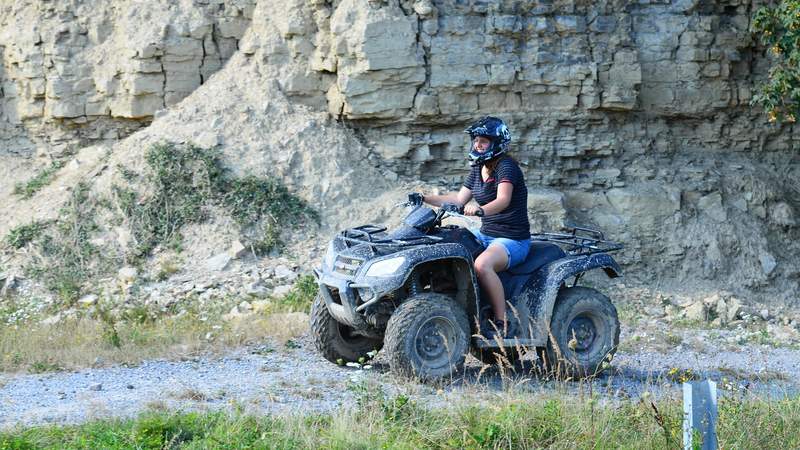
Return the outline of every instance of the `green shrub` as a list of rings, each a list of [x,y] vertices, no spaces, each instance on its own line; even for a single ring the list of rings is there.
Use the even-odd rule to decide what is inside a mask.
[[[280,245],[279,236],[281,227],[295,224],[308,220],[318,221],[319,217],[317,212],[312,209],[301,199],[290,193],[286,187],[273,180],[249,176],[244,178],[231,180],[225,184],[222,194],[222,204],[230,210],[232,216],[257,253],[262,254]]]
[[[146,194],[142,195],[132,189],[119,186],[113,188],[120,207],[127,219],[136,244],[132,253],[135,258],[147,257],[157,245],[166,245],[173,248],[179,247],[182,239],[180,231],[184,225],[204,221],[207,215],[204,208],[213,194],[212,184],[218,181],[221,173],[217,152],[192,146],[180,147],[169,144],[160,144],[152,147],[145,153],[145,160],[149,169],[143,178],[147,186]]]
[[[800,111],[800,0],[783,0],[775,4],[762,6],[755,13],[752,22],[752,30],[761,43],[769,49],[772,63],[767,80],[760,88],[758,93],[753,96],[751,103],[761,105],[767,113],[770,121],[795,122]]]
[[[144,186],[140,191],[131,184],[111,186],[115,201],[89,195],[89,187],[82,182],[76,186],[68,203],[60,210],[58,218],[51,222],[36,222],[13,229],[5,239],[12,248],[20,248],[33,242],[40,251],[35,259],[26,269],[28,275],[43,282],[46,287],[60,297],[63,303],[70,305],[81,295],[83,285],[93,279],[110,274],[112,268],[121,263],[112,248],[99,248],[91,242],[92,234],[100,230],[94,219],[101,214],[118,214],[120,210],[130,229],[134,244],[126,256],[129,263],[139,264],[160,245],[180,251],[183,239],[182,232],[184,225],[206,221],[210,207],[218,207],[228,211],[238,225],[245,244],[261,255],[280,246],[280,230],[298,226],[308,220],[318,221],[318,214],[301,199],[290,193],[284,186],[272,180],[250,176],[240,179],[231,178],[223,167],[218,150],[168,143],[153,145],[145,153],[146,171],[141,175],[123,167],[119,168],[127,184],[136,181]],[[287,296],[286,305],[307,311],[308,295],[307,286]],[[157,274],[157,278],[165,279],[178,268],[167,268]],[[38,177],[38,185],[48,177]]]
[[[182,239],[181,228],[186,224],[202,222],[207,218],[207,209],[215,205],[227,210],[239,226],[241,234],[247,239],[245,243],[261,255],[280,245],[279,233],[282,228],[293,227],[307,219],[318,220],[318,214],[306,205],[304,201],[290,193],[285,187],[273,180],[251,176],[239,179],[230,178],[223,167],[217,150],[200,148],[195,146],[163,143],[152,146],[146,153],[147,170],[142,177],[146,185],[145,193],[140,193],[130,187],[114,186],[114,191],[120,208],[127,219],[137,244],[132,256],[138,259],[148,256],[157,246],[165,245],[179,251]],[[138,175],[126,169],[126,180],[137,179]]]

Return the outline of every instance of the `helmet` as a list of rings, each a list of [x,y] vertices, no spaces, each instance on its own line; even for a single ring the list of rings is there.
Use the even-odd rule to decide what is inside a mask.
[[[487,138],[492,142],[486,151],[482,153],[475,150],[471,143],[468,157],[472,161],[472,165],[478,165],[490,160],[507,152],[511,136],[507,126],[501,119],[491,116],[487,116],[474,123],[464,131],[470,135],[471,142],[477,137],[482,136]]]

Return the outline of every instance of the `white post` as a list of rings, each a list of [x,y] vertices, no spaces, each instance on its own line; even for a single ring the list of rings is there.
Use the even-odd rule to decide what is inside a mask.
[[[716,424],[717,420],[717,398],[716,383],[710,380],[689,382],[683,384],[684,417],[683,424],[683,434],[684,450],[692,450],[693,430],[697,430],[702,435],[702,450],[717,450]]]

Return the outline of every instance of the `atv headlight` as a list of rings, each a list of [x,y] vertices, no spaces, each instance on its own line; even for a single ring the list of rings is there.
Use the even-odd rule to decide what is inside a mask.
[[[367,271],[366,276],[374,277],[387,276],[393,275],[406,261],[405,257],[401,256],[385,260],[379,261],[371,265]]]
[[[323,260],[323,269],[332,269],[335,261],[336,254],[334,248],[334,243],[330,242],[327,248],[327,250]]]

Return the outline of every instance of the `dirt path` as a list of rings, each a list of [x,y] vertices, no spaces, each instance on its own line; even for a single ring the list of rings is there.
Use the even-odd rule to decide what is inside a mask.
[[[463,376],[441,388],[396,379],[389,371],[380,354],[370,369],[339,367],[325,361],[315,353],[307,339],[302,339],[299,347],[282,352],[262,351],[258,348],[239,349],[222,359],[199,359],[191,361],[150,361],[135,367],[116,367],[37,375],[5,375],[0,382],[0,428],[51,423],[79,423],[96,418],[133,416],[148,409],[184,410],[242,410],[254,414],[324,412],[354,404],[359,390],[356,386],[375,385],[388,394],[403,393],[432,405],[443,405],[466,395],[486,398],[509,389],[531,392],[577,392],[588,387],[585,383],[566,383],[549,380],[528,372],[503,374],[493,369],[482,371],[476,360],[470,358]],[[667,355],[647,351],[618,354],[611,370],[593,382],[593,389],[610,398],[636,398],[647,390],[659,396],[679,390],[679,384],[668,373],[671,368],[692,368],[694,372],[720,380],[724,377],[731,381],[722,389],[745,389],[767,395],[797,394],[800,390],[800,351],[751,345],[737,352],[702,353],[689,351]]]

